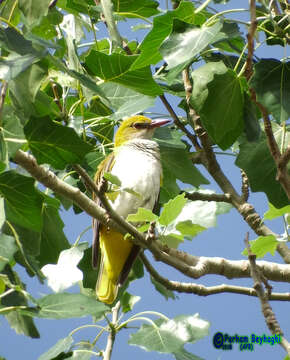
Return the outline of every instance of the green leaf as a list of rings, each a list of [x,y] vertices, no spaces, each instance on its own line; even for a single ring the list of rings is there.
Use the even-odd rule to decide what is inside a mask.
[[[22,126],[19,119],[12,108],[12,107],[7,105],[3,108],[2,117],[3,135],[5,140],[7,144],[8,153],[9,157],[14,156],[17,150],[26,142]]]
[[[187,315],[182,315],[178,316],[173,319],[157,319],[152,325],[144,324],[136,333],[131,335],[129,341],[129,345],[136,345],[148,351],[157,351],[161,353],[172,353],[180,351],[184,344],[189,343],[194,343],[199,340],[208,335],[209,323],[199,318],[199,314],[185,316]]]
[[[182,235],[187,236],[194,237],[204,230],[206,230],[206,228],[197,224],[194,223],[190,220],[183,220],[185,221],[181,221],[176,224],[176,230],[178,230]]]
[[[257,118],[257,107],[251,100],[249,96],[245,92],[244,103],[244,115],[243,113],[245,127],[244,131],[249,142],[254,141],[258,141],[259,137],[261,133],[261,128],[259,122]]]
[[[229,52],[235,52],[239,54],[240,55],[245,45],[245,41],[240,31],[239,32],[239,27],[237,23],[227,20],[222,23],[222,28],[212,45],[214,47],[220,48],[224,51]]]
[[[65,353],[70,350],[72,343],[73,345],[73,340],[72,336],[68,336],[65,338],[61,338],[63,339],[57,340],[59,341],[46,352],[39,357],[38,360],[49,360],[57,358],[57,356],[61,354],[61,353]]]
[[[194,5],[190,2],[183,1],[179,5],[177,9],[168,11],[166,13],[153,18],[153,28],[145,38],[142,43],[140,47],[141,53],[132,66],[131,70],[135,69],[142,68],[151,64],[155,64],[163,59],[159,51],[159,48],[162,43],[169,35],[172,29],[174,19],[178,19],[184,22],[191,24],[200,25],[205,21],[205,17],[203,15],[194,13]]]
[[[91,315],[99,316],[109,309],[105,304],[98,302],[95,298],[91,298],[81,294],[63,293],[59,293],[57,294],[51,294],[43,297],[37,301],[37,308],[33,308],[24,311],[26,315],[35,316],[42,318],[59,319],[63,319],[70,318],[79,317]]]
[[[7,29],[0,29],[0,42],[1,48],[6,50],[10,52],[15,52],[21,55],[29,54],[35,54],[36,56],[36,51],[32,45],[32,41],[27,40],[27,39],[14,29],[10,27],[5,28]]]
[[[47,15],[49,9],[48,5],[49,7],[50,0],[44,0],[40,1],[36,0],[19,0],[18,5],[19,8],[22,12],[24,16],[26,21],[26,25],[30,26],[38,24],[43,16]]]
[[[42,227],[42,219],[41,212],[43,200],[40,194],[34,186],[34,179],[18,174],[16,171],[12,170],[11,171],[7,171],[0,174],[0,194],[5,198],[5,208],[6,216],[9,220],[26,228],[31,229],[36,231],[40,231]]]
[[[0,271],[2,271],[6,264],[10,262],[13,258],[13,256],[18,249],[15,243],[15,239],[13,237],[6,235],[2,233],[1,235],[0,233]]]
[[[56,263],[58,259],[60,252],[71,247],[65,235],[63,230],[64,224],[59,214],[58,209],[56,209],[52,206],[48,205],[44,205],[42,211],[43,221],[43,225],[42,229],[41,234],[40,250],[37,259],[40,267],[50,263]]]
[[[158,218],[158,216],[152,213],[152,211],[148,209],[142,208],[138,208],[138,210],[136,214],[129,214],[126,220],[132,222],[145,222],[143,221],[149,222],[156,221]]]
[[[47,15],[42,18],[40,23],[39,24],[39,25],[33,27],[32,32],[34,34],[46,39],[52,39],[58,35],[55,25],[59,25],[63,20],[63,15],[55,8],[51,8],[53,9],[50,9]]]
[[[120,300],[122,308],[122,312],[125,313],[132,311],[133,308],[135,304],[139,301],[140,301],[141,297],[140,296],[136,296],[132,295],[127,292],[124,292]]]
[[[113,0],[114,10],[119,15],[127,17],[125,18],[144,17],[150,17],[155,15],[159,13],[158,6],[159,5],[157,1],[151,0]]]
[[[271,220],[278,217],[282,216],[288,213],[290,213],[290,205],[287,205],[279,209],[278,209],[270,203],[269,204],[269,209],[266,213],[265,211],[264,218],[266,220]]]
[[[160,52],[164,60],[168,63],[167,69],[171,69],[179,65],[183,64],[184,67],[189,62],[201,52],[210,44],[215,40],[218,33],[222,27],[222,23],[218,22],[211,26],[204,25],[200,27],[188,27],[185,31],[181,32],[172,32],[170,36],[164,41],[160,47]]]
[[[273,256],[274,256],[278,243],[279,243],[274,235],[268,235],[266,236],[260,236],[256,239],[252,241],[250,241],[250,246],[252,253],[256,255],[258,259],[259,258],[263,258],[268,252]],[[248,256],[248,252],[246,248],[242,253],[243,255]]]
[[[120,84],[108,82],[100,85],[102,91],[110,102],[110,104],[115,111],[110,117],[112,119],[118,120],[122,118],[136,114],[145,110],[155,105],[155,98],[152,96],[147,96],[133,90]]]
[[[72,70],[65,66],[61,61],[61,60],[54,56],[48,56],[48,57],[51,62],[55,67],[61,71],[66,73],[73,78],[77,80],[86,88],[90,90],[95,94],[93,95],[97,95],[101,96],[103,101],[106,101],[106,99],[100,88],[92,79],[92,78],[87,75],[74,70]]]
[[[138,57],[133,55],[123,55],[114,53],[110,55],[107,55],[99,51],[91,50],[86,59],[85,63],[89,70],[95,75],[106,81],[110,81],[118,83],[145,95],[154,96],[162,94],[162,90],[155,82],[152,77],[150,67],[145,67],[135,70],[130,69],[131,66]]]
[[[117,186],[119,187],[121,186],[121,182],[119,178],[117,176],[107,172],[104,172],[103,177],[112,184]]]
[[[191,99],[191,103],[199,114],[202,122],[209,135],[220,148],[224,150],[231,146],[242,132],[244,126],[243,121],[243,107],[244,99],[239,78],[236,76],[235,72],[225,66],[223,62],[218,62],[214,63],[207,63],[196,70],[192,72],[193,84],[193,90]]]
[[[280,184],[276,179],[277,168],[268,148],[267,139],[263,131],[257,142],[248,142],[244,139],[241,139],[240,147],[240,151],[235,163],[246,172],[249,179],[250,187],[253,192],[265,192],[269,201],[277,208],[283,207],[289,204],[289,201],[283,189]],[[283,128],[272,122],[272,127],[274,136],[279,148],[280,148],[282,143],[290,143],[290,136],[289,132],[286,132],[285,137]],[[290,167],[288,167],[289,171]]]
[[[168,202],[164,205],[163,210],[159,218],[159,223],[162,225],[166,226],[173,222],[181,212],[187,201],[185,198],[185,194],[184,193],[177,196],[173,199]]]
[[[21,314],[20,310],[12,310],[5,316],[10,325],[15,331],[18,334],[22,334],[28,336],[32,338],[39,338],[40,336],[32,318],[28,316]],[[27,306],[27,300],[21,291],[14,291],[1,299],[1,305],[5,307],[16,306]],[[14,272],[10,266],[6,264],[6,266],[2,273],[8,276],[9,282],[14,285],[21,289],[25,289],[25,285],[21,281],[18,276],[16,272]]]
[[[285,122],[290,116],[290,104],[289,100],[290,96],[290,62],[283,62],[273,59],[261,59],[254,67],[254,74],[251,80],[251,85],[255,90],[258,102],[265,106],[267,110],[271,113],[279,123]]]
[[[20,55],[12,53],[8,57],[0,59],[0,78],[4,80],[9,81],[15,78],[20,74],[22,73],[29,67],[34,63],[38,61],[40,58],[39,56],[34,54],[30,54]]]
[[[177,298],[174,293],[173,291],[167,289],[164,285],[159,282],[154,278],[151,276],[150,275],[150,279],[155,288],[161,295],[165,297],[166,301],[167,300],[170,298],[174,300]]]
[[[35,157],[36,157],[39,164],[47,163],[58,169],[63,169],[68,164],[81,163],[84,157],[92,148],[89,144],[80,139],[74,130],[56,123],[46,118],[31,118],[25,126],[24,131],[30,148]]]
[[[37,64],[34,64],[23,72],[12,81],[9,83],[10,95],[12,99],[12,103],[15,109],[18,117],[20,112],[22,116],[23,124],[32,113],[36,113],[36,99],[41,83],[47,75],[46,70],[45,70]]]
[[[177,179],[183,182],[197,187],[203,184],[208,184],[208,181],[192,163],[189,153],[181,139],[182,135],[180,132],[170,130],[166,127],[155,130],[155,139],[158,143],[160,148],[161,159],[163,170],[163,180],[161,192],[161,201],[163,202],[175,196],[180,192],[179,188],[176,184]]]

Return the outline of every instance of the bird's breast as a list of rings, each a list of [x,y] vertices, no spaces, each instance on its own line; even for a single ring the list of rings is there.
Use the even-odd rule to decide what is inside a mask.
[[[135,195],[124,190],[121,191],[117,197],[112,203],[113,208],[122,216],[126,218],[128,214],[136,213],[139,207],[143,207],[152,210],[158,198],[160,187],[160,180],[162,175],[162,171],[158,146],[155,142],[147,140],[140,143],[140,141],[135,144],[123,145],[115,154],[115,162],[113,167],[111,173],[117,176],[121,182],[122,189],[130,189],[138,194]]]

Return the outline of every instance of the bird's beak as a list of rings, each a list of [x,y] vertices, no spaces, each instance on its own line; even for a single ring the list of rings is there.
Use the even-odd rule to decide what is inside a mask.
[[[150,125],[150,128],[157,128],[169,123],[170,122],[172,121],[168,119],[155,119],[154,121],[153,119]]]

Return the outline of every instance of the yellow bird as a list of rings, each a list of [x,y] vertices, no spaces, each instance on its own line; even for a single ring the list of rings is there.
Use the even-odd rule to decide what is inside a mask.
[[[160,188],[160,183],[162,176],[162,169],[158,144],[152,138],[155,128],[159,127],[169,122],[169,120],[152,120],[143,116],[137,115],[123,121],[116,133],[113,152],[104,159],[99,166],[95,178],[97,185],[101,180],[104,172],[109,172],[118,177],[121,182],[121,189],[115,196],[106,195],[108,198],[113,209],[126,220],[128,214],[135,214],[140,206],[152,210],[158,199]],[[117,296],[119,287],[123,285],[139,252],[140,248],[127,239],[124,239],[123,235],[94,220],[93,223],[94,232],[93,249],[93,267],[99,269],[96,289],[96,293],[99,300],[108,304],[113,303]],[[125,188],[133,190],[136,194],[121,190]]]

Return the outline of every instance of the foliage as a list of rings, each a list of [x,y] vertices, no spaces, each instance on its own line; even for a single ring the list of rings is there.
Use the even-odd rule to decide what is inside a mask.
[[[90,264],[91,249],[79,239],[74,245],[64,234],[60,211],[72,209],[76,215],[83,211],[72,201],[41,185],[14,162],[19,149],[30,153],[59,179],[90,195],[71,166],[80,163],[92,177],[103,158],[111,151],[115,127],[122,118],[140,113],[154,117],[149,111],[159,97],[166,103],[165,95],[170,94],[173,104],[180,104],[174,110],[182,113],[169,128],[157,129],[155,139],[159,144],[163,168],[163,180],[157,214],[141,208],[126,219],[144,232],[154,224],[158,239],[163,247],[178,248],[184,240],[191,240],[200,233],[216,225],[216,217],[238,204],[216,200],[209,172],[221,187],[219,180],[208,165],[206,174],[198,164],[209,164],[199,159],[203,155],[192,139],[199,135],[190,110],[194,109],[198,115],[211,147],[216,153],[235,156],[235,166],[246,173],[251,191],[265,194],[270,205],[264,219],[285,218],[285,234],[260,235],[251,244],[251,251],[259,257],[264,257],[267,252],[274,254],[281,241],[288,240],[289,214],[289,199],[277,177],[277,165],[272,156],[266,131],[262,123],[262,115],[250,91],[271,116],[273,136],[282,154],[286,150],[290,137],[288,122],[290,114],[290,61],[286,59],[256,59],[250,82],[246,77],[247,40],[241,24],[196,1],[173,1],[168,10],[156,0],[112,0],[113,17],[117,24],[130,20],[141,35],[129,32],[129,38],[118,43],[116,31],[105,18],[110,34],[97,31],[104,21],[102,6],[106,1],[81,0],[38,1],[0,1],[0,76],[2,80],[0,114],[0,310],[15,331],[34,338],[39,337],[33,318],[61,319],[91,315],[97,321],[108,320],[107,315],[112,309],[96,300],[94,293],[96,275]],[[108,332],[114,327],[116,333],[127,327],[129,323],[137,321],[140,330],[130,335],[129,344],[151,351],[171,354],[177,359],[200,359],[185,349],[184,345],[194,343],[208,334],[209,323],[195,315],[182,315],[169,319],[159,312],[154,322],[149,315],[157,315],[149,312],[132,315],[126,320],[94,327]],[[263,39],[259,46],[286,45],[289,41],[290,25],[287,16],[273,16],[267,0],[263,6],[257,6],[258,22],[257,32]],[[38,359],[90,359],[92,355],[104,355],[95,351],[96,342],[74,344],[73,332],[42,355]],[[37,281],[43,282],[46,277],[54,293],[36,297],[27,291],[18,273],[18,263]],[[124,289],[119,296],[122,312],[129,314],[140,297],[129,294],[126,289],[130,282],[144,275],[142,263],[137,261]],[[115,191],[123,190],[139,196],[133,189],[124,189],[116,176],[106,173],[105,177]],[[178,299],[174,293],[152,277],[155,288],[166,298]],[[80,293],[64,292],[72,284],[80,284]],[[193,89],[189,92],[184,83],[185,70]],[[213,4],[225,4],[231,2],[215,0]],[[189,195],[202,197],[193,202]]]

